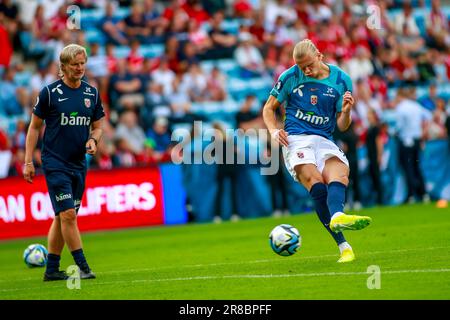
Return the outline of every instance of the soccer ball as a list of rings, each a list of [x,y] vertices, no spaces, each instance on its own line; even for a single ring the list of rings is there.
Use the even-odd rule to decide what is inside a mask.
[[[292,255],[296,253],[301,244],[301,237],[298,230],[291,225],[287,224],[282,224],[275,227],[271,232],[269,237],[269,241],[270,245],[274,252],[282,256],[288,256]]]
[[[48,252],[44,245],[38,244],[30,244],[25,250],[23,254],[23,258],[25,263],[28,267],[42,267],[46,265],[47,262]]]

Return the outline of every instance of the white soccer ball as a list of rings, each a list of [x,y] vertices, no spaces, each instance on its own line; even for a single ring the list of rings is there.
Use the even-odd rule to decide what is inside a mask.
[[[29,267],[42,267],[46,265],[47,262],[48,252],[44,245],[38,244],[31,244],[24,250],[23,257],[25,264]]]
[[[301,237],[298,229],[288,224],[282,224],[275,227],[271,232],[269,237],[269,241],[270,245],[274,252],[282,256],[288,256],[292,255],[296,253],[301,244]]]

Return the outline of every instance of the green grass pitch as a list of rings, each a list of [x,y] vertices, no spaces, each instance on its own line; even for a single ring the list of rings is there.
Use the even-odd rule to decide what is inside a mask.
[[[85,233],[83,239],[86,255],[91,266],[97,275],[97,279],[81,281],[79,289],[68,289],[66,282],[42,282],[43,268],[27,268],[22,259],[23,250],[31,243],[41,243],[47,245],[45,238],[38,238],[0,242],[0,300],[13,299],[117,299],[188,300],[204,299],[247,300],[259,299],[284,300],[319,299],[450,299],[450,209],[438,209],[432,204],[365,209],[357,214],[370,215],[374,221],[369,227],[360,231],[349,231],[344,234],[353,247],[357,260],[347,264],[337,264],[338,250],[330,236],[322,226],[315,214],[300,214],[287,217],[250,219],[219,224],[191,224],[180,226],[153,227],[109,232]],[[302,237],[302,246],[295,255],[288,257],[277,256],[269,247],[268,236],[272,228],[280,223],[289,223],[298,228]],[[368,282],[374,284],[374,273],[367,273],[369,266],[378,266],[380,271],[380,288],[368,289]],[[65,269],[74,262],[65,247],[61,267]]]

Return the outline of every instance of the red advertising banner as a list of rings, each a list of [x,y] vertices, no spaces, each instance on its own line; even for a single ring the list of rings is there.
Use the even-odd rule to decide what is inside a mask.
[[[164,220],[164,210],[162,184],[159,168],[155,167],[148,168],[118,169],[107,171],[88,171],[86,179],[86,186],[80,209],[78,213],[78,225],[81,231],[110,229],[163,224]],[[0,239],[15,238],[46,235],[54,217],[54,213],[48,193],[44,176],[36,176],[32,185],[18,177],[4,179],[0,180]]]

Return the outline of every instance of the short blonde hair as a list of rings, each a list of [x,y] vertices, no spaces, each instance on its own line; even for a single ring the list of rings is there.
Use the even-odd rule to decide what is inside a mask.
[[[304,56],[308,54],[316,54],[320,53],[316,46],[315,45],[310,39],[304,39],[296,44],[293,51],[293,59],[296,60],[300,59]]]
[[[62,50],[59,57],[60,67],[59,73],[60,77],[63,77],[62,68],[61,70],[61,65],[70,63],[78,54],[84,54],[85,58],[85,61],[87,61],[87,53],[85,48],[84,47],[77,44],[70,44],[65,47]]]

